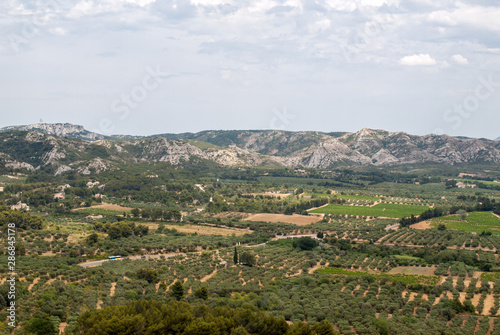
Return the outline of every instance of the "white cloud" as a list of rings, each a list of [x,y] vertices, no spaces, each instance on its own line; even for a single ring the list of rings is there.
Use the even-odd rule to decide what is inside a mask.
[[[90,0],[82,0],[72,7],[68,14],[68,18],[79,18],[83,16],[93,15],[97,15],[102,13],[123,11],[126,5],[134,5],[138,7],[144,7],[152,3],[156,2],[156,0],[108,0],[97,2]]]
[[[309,29],[311,33],[318,33],[324,30],[329,28],[331,24],[331,21],[328,19],[323,19],[312,23],[309,25]]]
[[[399,6],[401,0],[354,0],[356,1],[350,0],[326,0],[325,2],[332,8],[338,11],[352,12],[356,10],[356,9],[360,9],[364,7],[380,7],[386,5],[395,6]]]
[[[191,0],[190,2],[194,5],[210,6],[214,6],[231,3],[230,1],[224,0]]]
[[[333,103],[345,108],[345,118],[339,129],[370,117],[360,111],[376,109],[378,113],[404,109],[416,116],[411,123],[394,112],[384,119],[394,123],[393,129],[412,127],[418,132],[418,114],[423,127],[450,129],[448,124],[438,124],[430,127],[428,118],[464,99],[460,92],[469,92],[480,71],[491,73],[500,68],[500,19],[500,5],[490,0],[476,4],[470,0],[332,0],[89,0],[57,1],[0,0],[1,21],[5,39],[0,38],[0,66],[6,74],[0,77],[0,103],[7,109],[31,115],[37,120],[41,111],[63,114],[77,105],[82,121],[88,110],[95,111],[92,122],[98,122],[103,106],[108,106],[113,98],[133,87],[144,66],[158,64],[164,70],[195,74],[164,81],[160,90],[144,103],[148,111],[181,110],[200,122],[189,130],[214,127],[249,128],[264,125],[224,121],[236,106],[248,105],[247,111],[270,111],[277,106],[287,104],[304,113],[310,119],[325,119],[324,127],[330,127],[335,117],[328,114]],[[151,122],[145,116],[136,123],[143,133],[150,133]],[[494,100],[490,100],[491,108],[485,105],[484,113],[498,119]],[[54,102],[40,99],[65,94],[73,98]],[[426,71],[394,71],[394,65],[403,66]],[[208,113],[222,123],[201,123]],[[318,130],[318,124],[311,121],[300,126]],[[177,124],[192,124],[178,113]],[[164,121],[174,117],[157,114],[158,120]],[[127,122],[132,129],[136,127],[131,118]],[[34,22],[35,26],[26,26],[26,22]],[[374,113],[374,120],[383,119]],[[429,81],[429,73],[436,75]],[[493,128],[498,122],[487,124]],[[465,125],[460,132],[466,133]]]
[[[452,26],[466,25],[474,28],[491,31],[500,31],[500,8],[494,7],[471,6],[459,3],[459,8],[448,10],[440,10],[429,13],[427,18],[431,22]]]
[[[428,54],[413,54],[415,55],[406,56],[402,58],[401,58],[399,63],[402,65],[411,66],[427,66],[434,65],[438,62],[434,59]]]
[[[56,27],[54,28],[53,28],[49,30],[50,32],[51,33],[55,35],[63,36],[67,34],[67,32],[64,28],[60,27]]]
[[[457,55],[454,55],[450,58],[454,61],[453,62],[459,65],[467,65],[468,63],[468,59],[459,54],[455,54]]]

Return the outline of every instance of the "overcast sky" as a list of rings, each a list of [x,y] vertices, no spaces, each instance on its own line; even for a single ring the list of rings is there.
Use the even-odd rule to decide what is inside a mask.
[[[334,131],[356,131],[365,127],[409,132],[415,134],[442,133],[474,137],[497,138],[500,134],[500,7],[497,1],[423,0],[406,1],[392,0],[190,0],[127,0],[81,1],[59,0],[41,1],[5,0],[0,3],[0,126],[46,122],[71,122],[104,134],[126,134],[141,135],[214,129],[271,129]]]

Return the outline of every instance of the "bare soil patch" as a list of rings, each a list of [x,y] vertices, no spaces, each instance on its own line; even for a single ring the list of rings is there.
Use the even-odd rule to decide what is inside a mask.
[[[236,236],[242,236],[251,232],[252,231],[244,230],[232,229],[197,225],[186,224],[181,226],[175,225],[164,225],[165,228],[171,229],[175,229],[180,232],[190,234],[197,233],[198,235],[213,236],[217,235],[226,236],[232,236],[233,234]],[[158,226],[157,224],[146,224],[151,227],[154,225]]]
[[[481,294],[474,294],[473,298],[471,300],[472,303],[476,308],[479,303],[479,299],[480,301]]]
[[[207,281],[211,278],[217,273],[217,269],[216,268],[213,272],[200,279],[200,283],[201,281],[202,283]]]
[[[309,215],[302,215],[296,214],[292,215],[276,214],[260,213],[252,215],[245,219],[247,221],[257,222],[262,221],[260,222],[281,223],[288,223],[297,225],[301,226],[302,225],[309,225],[318,222],[323,218],[321,216]]]
[[[492,294],[488,294],[485,299],[484,302],[484,307],[482,313],[482,315],[489,315],[490,313],[489,314],[490,309],[494,306],[494,297]]]
[[[59,325],[59,334],[64,334],[64,332],[67,326],[67,323],[65,322],[61,322]]]
[[[434,271],[435,273],[436,268],[435,266],[429,267],[425,267],[405,266],[400,266],[393,268],[386,273],[390,274],[402,274],[417,275],[434,276]]]
[[[116,211],[124,212],[129,212],[133,209],[129,207],[120,206],[120,205],[106,203],[102,203],[102,204],[88,207],[80,208],[73,209],[73,211],[81,210],[86,209],[102,209]]]
[[[320,263],[320,261],[318,261],[317,264],[312,267],[308,269],[308,273],[311,274],[315,273],[314,272],[322,267]]]
[[[419,294],[415,292],[411,292],[409,297],[408,302],[414,301],[416,296]]]
[[[28,291],[32,291],[30,290],[34,287],[33,286],[37,284],[40,279],[40,277],[38,277],[34,279],[32,283],[28,286]]]
[[[117,283],[115,282],[114,281],[111,285],[110,292],[110,297],[114,296],[116,289],[116,287]]]
[[[428,219],[427,221],[418,222],[418,223],[409,226],[412,228],[415,229],[423,230],[427,229],[431,229],[431,223]]]

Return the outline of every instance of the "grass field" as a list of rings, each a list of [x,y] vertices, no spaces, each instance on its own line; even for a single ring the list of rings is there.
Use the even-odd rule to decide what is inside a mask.
[[[382,203],[372,207],[356,206],[350,206],[331,204],[327,206],[310,211],[313,213],[339,214],[348,215],[373,216],[397,218],[408,217],[412,215],[419,215],[429,208],[428,206],[412,205],[403,205]]]
[[[129,207],[124,207],[119,205],[113,204],[109,204],[103,203],[105,204],[95,205],[90,207],[80,208],[73,209],[72,211],[78,211],[79,213],[86,214],[91,214],[112,215],[123,214],[124,212],[128,213],[133,209]]]
[[[474,212],[469,214],[465,220],[463,220],[458,216],[454,215],[433,219],[431,225],[433,228],[437,228],[439,224],[444,224],[447,229],[458,230],[462,230],[468,232],[473,232],[480,233],[484,231],[490,232],[496,235],[500,235],[500,219],[491,212]]]
[[[416,257],[405,255],[393,255],[394,258],[403,260],[414,261],[425,261],[422,258]]]

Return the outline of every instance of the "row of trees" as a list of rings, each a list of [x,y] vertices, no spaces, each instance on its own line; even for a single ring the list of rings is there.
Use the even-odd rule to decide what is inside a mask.
[[[301,334],[318,335],[333,335],[338,334],[328,321],[319,322],[313,326],[300,322],[294,325],[288,325],[284,319],[271,316],[255,309],[222,307],[213,308],[203,305],[195,307],[183,302],[170,302],[166,304],[155,301],[146,301],[142,300],[128,303],[124,305],[111,306],[100,310],[89,310],[80,317],[76,326],[68,330],[70,334],[88,334],[103,335],[107,334],[134,335],[151,334],[214,335],[221,334],[244,335],[248,334],[275,335],[297,335]]]
[[[109,223],[103,224],[99,222],[94,222],[94,229],[97,231],[106,232],[111,239],[117,239],[122,237],[137,236],[141,237],[147,235],[150,229],[146,226],[141,224],[137,225],[133,222],[122,221],[113,224]]]
[[[35,230],[39,230],[44,227],[44,223],[41,217],[33,215],[27,212],[8,209],[8,208],[4,206],[0,206],[0,226],[2,230],[6,229],[8,223],[14,223],[18,229],[25,230],[30,229]]]
[[[448,212],[443,208],[435,207],[437,208],[432,208],[427,210],[417,217],[413,215],[409,217],[403,217],[399,222],[401,227],[407,227],[407,226],[433,218],[442,216],[447,214]]]
[[[141,210],[138,208],[134,208],[131,212],[135,219],[141,217],[144,219],[150,219],[153,221],[161,220],[162,221],[180,221],[182,216],[181,212],[175,209],[169,210],[163,210],[160,208],[155,208],[151,209],[147,208]]]

